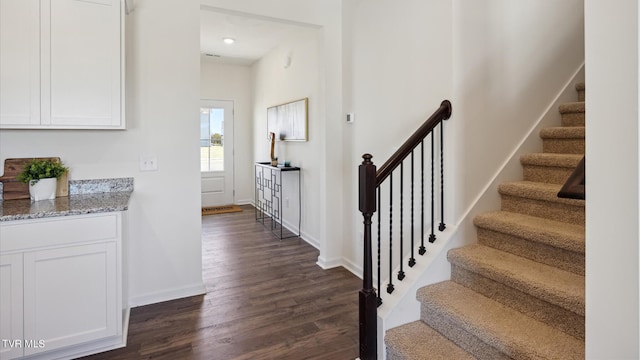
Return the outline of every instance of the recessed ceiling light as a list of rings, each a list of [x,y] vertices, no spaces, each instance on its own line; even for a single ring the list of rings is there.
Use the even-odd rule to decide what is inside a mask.
[[[232,44],[236,41],[232,38],[224,38],[223,41],[226,44]]]

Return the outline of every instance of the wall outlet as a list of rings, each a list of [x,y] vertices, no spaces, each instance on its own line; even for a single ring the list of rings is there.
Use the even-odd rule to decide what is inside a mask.
[[[158,169],[157,161],[157,157],[153,156],[140,156],[139,161],[139,166],[141,171],[157,171]]]

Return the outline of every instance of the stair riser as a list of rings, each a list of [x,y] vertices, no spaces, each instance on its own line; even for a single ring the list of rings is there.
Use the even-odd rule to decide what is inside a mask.
[[[386,346],[387,360],[398,360],[425,359],[427,353],[429,359],[439,359],[476,360],[473,356],[465,351],[433,329],[428,326],[423,321],[414,321],[392,329],[387,330],[384,341]]]
[[[585,90],[578,90],[578,101],[585,101]]]
[[[523,179],[526,181],[530,181],[547,183],[558,184],[564,184],[574,170],[574,168],[569,168],[545,166],[527,165],[523,165]]]
[[[511,360],[512,358],[504,354],[492,346],[484,342],[476,336],[465,330],[457,323],[448,318],[447,314],[441,314],[438,309],[431,308],[423,303],[421,306],[421,320],[452,341],[457,345],[480,360]]]
[[[485,296],[521,312],[526,315],[545,323],[577,338],[584,339],[584,317],[535,297],[453,264],[451,279],[456,282],[473,290]]]
[[[502,210],[514,212],[548,219],[581,225],[585,225],[585,219],[584,206],[578,206],[541,200],[525,198],[502,194]]]
[[[577,126],[585,126],[585,114],[584,112],[581,112],[577,113],[563,113],[561,117],[561,122],[562,126],[572,127]]]
[[[478,227],[477,232],[478,243],[487,246],[535,261],[562,269],[580,275],[585,275],[585,255],[548,245],[512,235],[498,232],[491,230]]]
[[[585,152],[585,139],[543,139],[543,152],[545,153],[584,154]]]

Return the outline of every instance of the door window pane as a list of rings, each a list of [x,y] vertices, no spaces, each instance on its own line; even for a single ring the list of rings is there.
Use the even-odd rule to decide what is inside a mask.
[[[220,108],[206,108],[202,107],[200,117],[200,141],[201,163],[201,172],[224,171],[224,109]]]

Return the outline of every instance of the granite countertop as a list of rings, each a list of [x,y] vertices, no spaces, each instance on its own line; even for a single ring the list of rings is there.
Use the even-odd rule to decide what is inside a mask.
[[[121,178],[117,179],[105,179],[70,181],[69,188],[69,196],[33,202],[29,199],[8,200],[0,202],[0,222],[62,216],[77,215],[106,212],[123,211],[127,210],[130,198],[133,191],[133,178]]]

